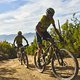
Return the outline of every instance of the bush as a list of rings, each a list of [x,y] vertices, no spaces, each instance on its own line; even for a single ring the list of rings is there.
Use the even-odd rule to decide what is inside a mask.
[[[16,52],[12,45],[12,44],[9,43],[5,41],[1,42],[0,43],[0,56],[1,58],[0,59],[9,59],[17,57],[16,56]]]

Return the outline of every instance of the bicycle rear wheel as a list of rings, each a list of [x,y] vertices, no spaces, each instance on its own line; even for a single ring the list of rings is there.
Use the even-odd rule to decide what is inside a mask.
[[[35,67],[36,67],[38,71],[42,73],[45,69],[46,65],[43,63],[45,63],[45,59],[43,57],[41,53],[40,61],[38,61],[38,52],[36,50],[36,53],[34,55],[34,61]]]
[[[23,57],[25,66],[28,68],[29,63],[28,62],[28,58],[26,53],[25,52]]]
[[[22,61],[22,53],[20,52],[17,53],[17,57],[18,59],[20,64],[22,65],[23,64]]]
[[[74,57],[74,55],[65,49],[60,49],[60,51],[59,52],[61,56],[61,59],[60,57],[58,57],[58,59],[53,57],[51,62],[53,74],[59,79],[62,80],[71,80],[77,76],[79,67],[78,68],[78,63],[77,58]],[[61,60],[62,57],[62,62],[63,61],[62,63]],[[57,52],[56,54],[58,54]],[[59,62],[60,60],[60,64]],[[58,60],[59,60],[59,61],[58,62]]]

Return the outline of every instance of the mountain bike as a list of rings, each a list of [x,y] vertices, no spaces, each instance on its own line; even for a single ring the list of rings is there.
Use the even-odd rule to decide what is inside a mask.
[[[59,49],[57,45],[57,41],[55,41],[51,42],[51,43],[44,51],[43,49],[40,57],[40,61],[38,61],[38,54],[37,50],[34,56],[34,63],[38,71],[42,73],[45,69],[46,68],[46,64],[47,66],[51,61],[51,65],[52,71],[55,76],[56,77],[60,80],[71,80],[75,78],[77,76],[79,67],[78,64],[77,58],[74,56],[74,54],[65,49]],[[46,40],[50,41],[52,40],[48,39]]]
[[[26,46],[29,46],[27,45],[23,46],[22,46],[18,48],[17,52],[17,56],[19,61],[21,65],[24,64],[28,69],[28,59],[27,55],[25,51]]]

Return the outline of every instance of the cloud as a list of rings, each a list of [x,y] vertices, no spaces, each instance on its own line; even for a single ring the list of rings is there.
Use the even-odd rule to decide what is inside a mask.
[[[4,3],[9,2],[18,1],[16,0],[0,0],[0,3]]]
[[[59,19],[61,24],[65,22],[67,18],[68,19],[69,19],[71,18],[73,13],[76,12],[78,12],[78,15],[80,15],[79,9],[80,5],[80,0],[61,0],[63,1],[59,0],[54,1],[56,0],[23,0],[26,1],[25,5],[20,5],[22,6],[18,5],[20,6],[16,9],[12,11],[9,11],[5,13],[0,14],[0,24],[1,28],[0,30],[0,34],[6,34],[17,33],[18,30],[22,30],[23,32],[24,33],[29,32],[33,32],[35,31],[35,27],[37,23],[40,19],[40,18],[44,13],[45,15],[45,12],[48,7],[52,7],[54,8],[56,13],[55,12],[54,18],[56,22],[57,25],[57,20]],[[0,3],[5,2],[14,1],[18,1],[16,0],[3,0],[1,1],[0,2]]]

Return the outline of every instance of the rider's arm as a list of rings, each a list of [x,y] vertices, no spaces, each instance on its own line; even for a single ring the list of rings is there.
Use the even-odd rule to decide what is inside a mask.
[[[27,45],[29,45],[28,42],[28,41],[23,35],[24,40],[26,41]]]
[[[42,34],[39,27],[42,25],[41,22],[39,22],[36,27],[36,30],[39,35],[42,36]]]
[[[15,45],[16,37],[14,39],[13,45]]]
[[[54,20],[53,20],[52,24],[56,32],[61,40],[63,40],[63,39],[57,28],[56,28]]]

